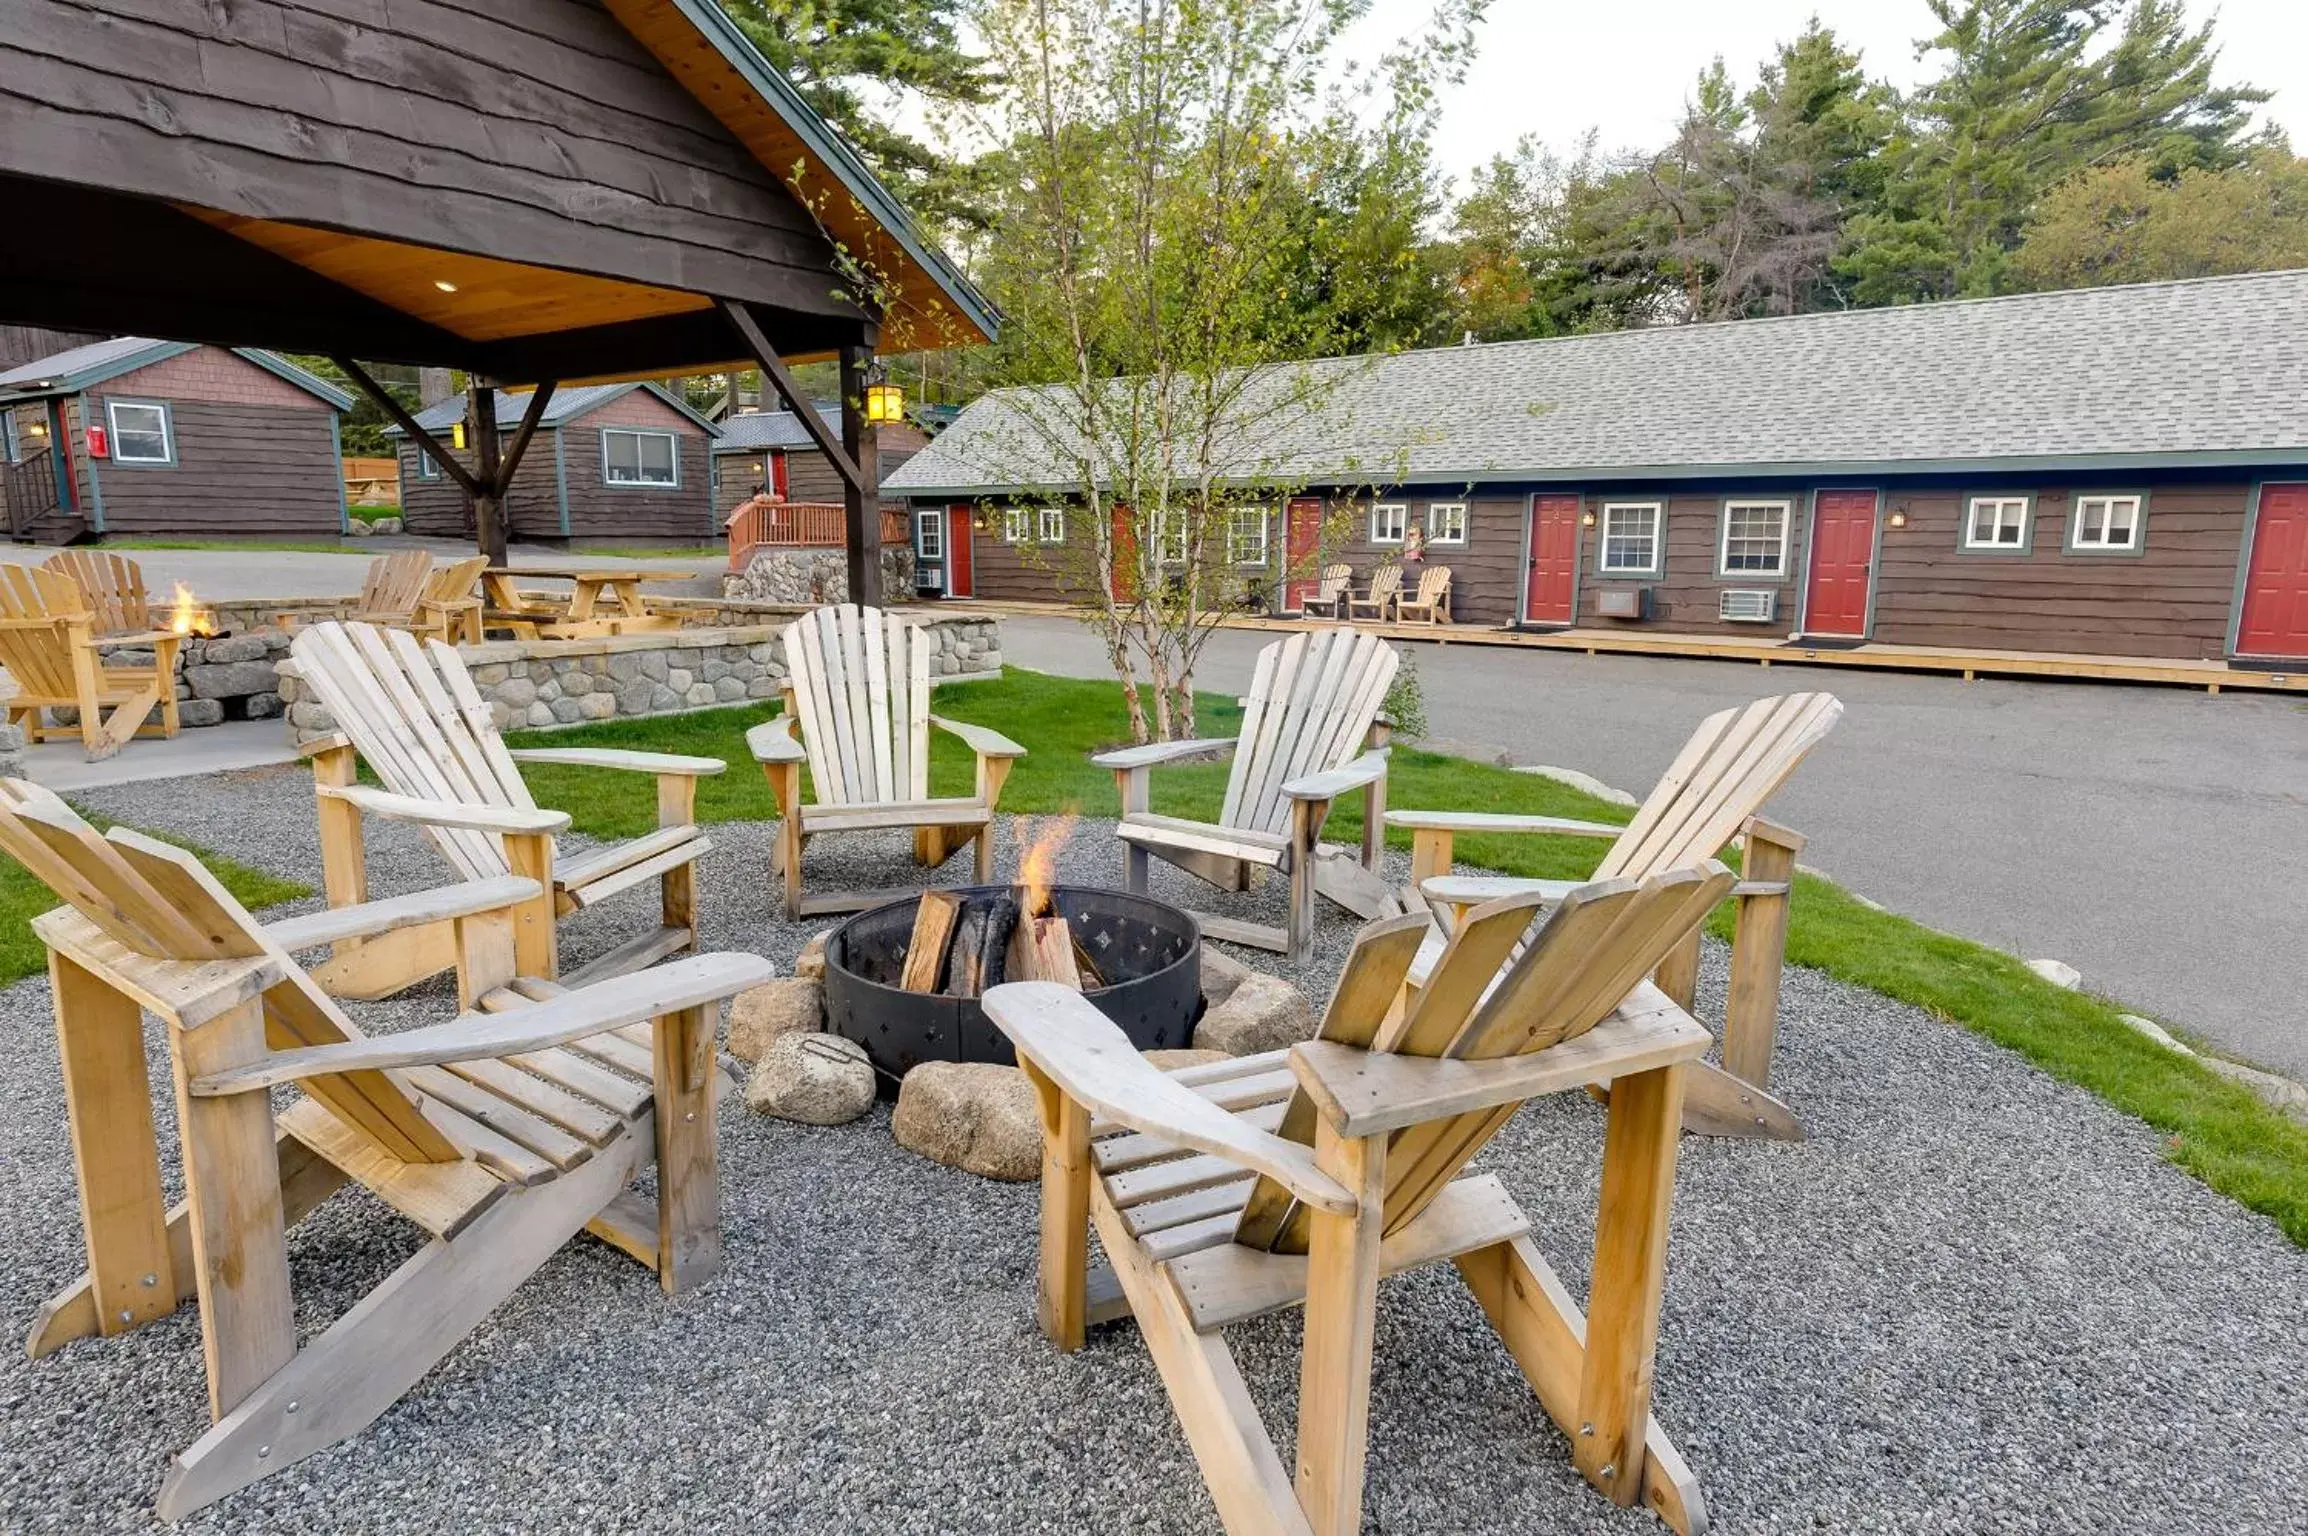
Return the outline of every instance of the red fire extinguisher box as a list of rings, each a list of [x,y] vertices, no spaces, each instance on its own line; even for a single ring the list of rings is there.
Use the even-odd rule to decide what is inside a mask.
[[[86,431],[87,449],[90,457],[100,459],[108,457],[108,435],[107,428],[101,425],[90,425]]]

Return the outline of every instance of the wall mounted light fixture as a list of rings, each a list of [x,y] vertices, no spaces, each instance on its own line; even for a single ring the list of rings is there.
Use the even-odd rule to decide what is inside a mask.
[[[1906,527],[1908,522],[1907,513],[1903,510],[1894,510],[1889,515],[1887,519],[1888,526],[1894,529],[1900,529]]]
[[[1581,514],[1580,523],[1583,528],[1592,528],[1596,526],[1597,520],[1596,514],[1592,511],[1587,511]]]

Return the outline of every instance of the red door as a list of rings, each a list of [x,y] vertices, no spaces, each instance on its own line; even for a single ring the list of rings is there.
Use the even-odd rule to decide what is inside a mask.
[[[1531,509],[1530,552],[1524,622],[1531,624],[1570,624],[1573,620],[1579,545],[1581,498],[1576,495],[1534,495]]]
[[[1117,602],[1134,601],[1137,556],[1134,519],[1129,507],[1115,506],[1110,512],[1112,572],[1110,593]]]
[[[964,598],[973,596],[972,541],[972,510],[969,504],[953,504],[948,507],[946,517],[946,596]]]
[[[2308,484],[2265,485],[2261,490],[2242,598],[2236,645],[2238,655],[2287,658],[2308,657]]]
[[[1878,495],[1872,490],[1819,491],[1815,501],[1809,564],[1808,589],[1803,628],[1808,635],[1862,638],[1868,634],[1870,574],[1874,551]]]
[[[1287,505],[1285,563],[1291,578],[1287,583],[1283,611],[1302,614],[1305,599],[1317,590],[1320,575],[1316,562],[1322,522],[1322,501],[1318,498],[1294,498]]]

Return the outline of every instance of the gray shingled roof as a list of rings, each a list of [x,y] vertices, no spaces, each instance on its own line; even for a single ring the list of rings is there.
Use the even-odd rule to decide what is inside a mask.
[[[769,448],[815,447],[798,416],[789,411],[766,412],[755,411],[733,414],[720,422],[722,436],[714,445],[714,452],[758,452]],[[813,402],[820,419],[837,439],[842,429],[838,405]]]
[[[562,387],[554,392],[540,421],[540,427],[549,428],[576,419],[637,388],[647,390],[706,429],[709,435],[717,431],[713,424],[654,384],[644,382]],[[443,400],[416,414],[417,423],[430,432],[444,431],[465,417],[467,403],[461,394]],[[509,432],[518,428],[532,393],[498,390],[493,397],[499,431]],[[398,425],[385,428],[388,435],[402,435]]]
[[[198,344],[136,336],[119,336],[83,344],[0,371],[0,400],[32,399],[84,390],[148,365],[194,350]],[[304,390],[339,410],[350,409],[353,397],[275,353],[259,348],[231,347],[232,353]]]
[[[2083,459],[2105,467],[2308,462],[2308,271],[2286,272],[1451,348],[1287,366],[1264,381],[1266,394],[1312,381],[1327,398],[1319,414],[1284,411],[1246,433],[1239,478],[1313,484],[1465,482],[1472,479],[1675,478],[1728,474],[2048,468]],[[970,405],[953,426],[886,479],[887,490],[924,496],[1040,490],[1069,482],[1026,393],[1000,390]]]

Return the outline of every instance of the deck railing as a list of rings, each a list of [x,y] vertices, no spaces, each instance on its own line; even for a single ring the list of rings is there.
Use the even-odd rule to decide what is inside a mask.
[[[0,507],[4,507],[9,534],[21,536],[30,532],[34,521],[61,506],[53,449],[42,449],[13,464],[0,459]]]
[[[815,548],[842,548],[845,544],[845,508],[839,503],[782,502],[760,499],[744,502],[726,521],[731,572],[743,570],[753,550],[760,547]],[[906,512],[886,507],[880,513],[879,541],[883,544],[903,544],[911,540]]]

